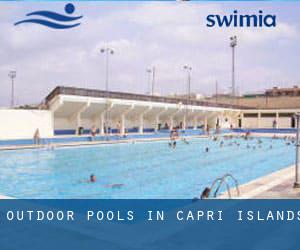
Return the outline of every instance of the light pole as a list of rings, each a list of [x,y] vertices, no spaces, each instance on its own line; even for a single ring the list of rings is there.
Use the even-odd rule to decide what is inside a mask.
[[[109,55],[113,55],[115,53],[113,49],[108,47],[105,47],[100,50],[101,53],[105,53],[106,61],[106,75],[105,86],[107,93],[109,89],[108,83],[109,79],[108,80],[109,76]]]
[[[188,91],[187,95],[186,106],[185,123],[185,128],[186,126],[186,121],[188,113],[188,105],[190,104],[191,94],[191,75],[192,67],[187,65],[184,65],[183,68],[187,73],[187,93]]]
[[[109,56],[114,54],[115,53],[113,49],[108,47],[104,47],[106,48],[101,48],[100,52],[105,54],[106,72],[105,81],[106,99],[106,103],[105,121],[105,126],[104,126],[106,131],[105,131],[108,135],[108,108],[109,104],[108,102],[109,94],[108,90],[109,92]],[[108,140],[108,137],[107,138]]]
[[[14,107],[15,103],[14,98],[15,93],[14,92],[14,80],[16,77],[16,71],[10,71],[8,75],[11,79],[11,107]]]
[[[151,93],[152,91],[152,97],[154,94],[154,90],[155,82],[156,70],[155,66],[153,66],[152,71],[152,88]]]
[[[218,101],[218,81],[216,81],[215,84],[215,100],[217,104]]]
[[[296,145],[295,143],[296,148],[296,152],[295,167],[295,179],[294,188],[300,188],[299,173],[299,158],[300,144],[299,140],[300,128],[300,113],[296,113],[294,116],[294,118],[296,121],[297,130],[296,137]]]
[[[149,90],[149,95],[150,93],[150,80],[151,76],[150,78],[151,74],[152,74],[151,92],[152,97],[154,95],[154,91],[155,81],[156,69],[154,65],[152,68],[149,68],[146,70],[148,74],[148,78]]]
[[[191,96],[191,75],[192,67],[187,65],[184,65],[183,69],[187,72],[187,86],[188,96],[188,100],[190,100]]]
[[[149,68],[145,71],[147,72],[148,82],[148,89],[147,94],[150,95],[151,93],[151,78],[152,70],[153,69]]]
[[[237,38],[236,36],[232,36],[231,38],[230,36],[230,46],[232,49],[232,97],[234,98],[236,93],[235,92],[235,48],[237,45]]]

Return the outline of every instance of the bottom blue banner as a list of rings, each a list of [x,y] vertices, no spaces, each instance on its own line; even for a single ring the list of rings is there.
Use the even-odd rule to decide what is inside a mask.
[[[232,250],[239,249],[296,249],[300,242],[299,234],[300,224],[300,212],[299,208],[300,202],[295,200],[177,200],[0,200],[0,249],[41,249],[45,250],[62,249],[165,249],[175,250],[180,249],[228,249]]]

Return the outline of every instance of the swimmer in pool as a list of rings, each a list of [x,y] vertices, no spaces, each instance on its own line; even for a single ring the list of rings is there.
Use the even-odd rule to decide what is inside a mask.
[[[111,188],[118,189],[123,187],[125,185],[123,184],[110,184],[105,186],[108,188]]]
[[[191,144],[185,139],[187,138],[183,138],[182,140],[185,144],[189,145],[187,144]]]
[[[91,173],[89,182],[93,183],[96,182],[96,177],[93,173],[92,175]]]
[[[207,146],[205,149],[205,152],[209,153],[207,152],[209,152],[209,148]]]
[[[212,190],[208,187],[206,187],[203,191],[200,197],[200,199],[208,199],[211,191]]]

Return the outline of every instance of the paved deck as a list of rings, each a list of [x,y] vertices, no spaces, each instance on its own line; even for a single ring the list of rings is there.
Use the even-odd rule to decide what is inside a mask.
[[[83,146],[87,146],[111,144],[128,143],[142,142],[161,141],[168,141],[170,140],[169,136],[164,136],[166,137],[160,137],[138,138],[132,138],[128,139],[110,140],[107,141],[103,140],[87,141],[79,142],[66,142],[52,143],[49,145],[42,144],[38,145],[27,145],[5,146],[0,146],[0,151],[9,150],[31,149],[47,148],[52,147],[56,148],[57,147],[62,147]],[[207,138],[210,136],[208,135],[184,135],[179,138],[179,140],[185,138],[189,139],[198,138]],[[231,133],[227,133],[229,134],[221,134],[224,135],[231,135]],[[213,134],[214,135],[209,135],[211,136],[215,135]]]
[[[240,186],[240,196],[233,198],[246,199],[300,199],[300,188],[297,189],[293,188],[294,181],[295,175],[295,166],[290,166],[290,167],[280,170],[268,175],[264,176],[245,184]],[[228,198],[228,194],[222,194],[219,198],[223,199]],[[236,194],[236,190],[232,189],[231,193],[234,195]]]

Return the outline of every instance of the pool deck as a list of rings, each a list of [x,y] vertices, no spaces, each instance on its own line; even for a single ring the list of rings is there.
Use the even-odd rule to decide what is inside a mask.
[[[11,197],[3,195],[0,194],[0,199],[13,199],[15,198]]]
[[[67,142],[53,143],[49,145],[39,144],[41,145],[27,145],[5,146],[0,146],[0,151],[11,150],[30,149],[34,149],[54,147],[54,148],[58,147],[62,147],[83,146],[87,146],[111,144],[130,143],[141,142],[162,141],[168,141],[170,140],[169,136],[165,136],[165,137],[134,138],[127,139],[113,140],[100,140],[81,142]],[[181,136],[178,140],[185,138],[189,139],[198,138],[207,138],[210,136],[216,136],[213,134],[209,135],[193,135]],[[224,135],[230,135],[228,134],[221,134]]]
[[[103,140],[72,142],[63,142],[47,144],[33,145],[22,145],[4,146],[0,146],[0,151],[10,150],[31,149],[45,148],[54,147],[54,148],[59,147],[85,146],[98,145],[125,143],[146,142],[152,141],[169,140],[169,135],[160,137],[136,138],[125,139],[113,140],[109,140],[107,141]],[[182,136],[178,139],[187,138],[207,138],[213,136],[226,136],[230,135],[237,136],[243,135],[245,133],[240,133],[234,132],[236,133],[211,134],[193,135],[188,135]],[[251,133],[251,136],[258,137],[273,137],[275,134],[271,133]],[[282,138],[287,136],[290,137],[295,137],[295,134],[289,134],[285,133],[283,134],[276,134],[278,138]],[[69,138],[75,136],[70,136],[56,136],[56,138]],[[87,136],[82,136],[83,138]],[[76,137],[82,137],[78,136]]]
[[[238,198],[236,195],[236,190],[234,189],[231,190],[231,194],[233,195],[233,198],[240,199],[300,199],[300,188],[293,188],[295,175],[295,166],[291,166],[259,178],[247,183],[242,185],[239,187],[240,191],[240,195]],[[223,199],[227,199],[228,197],[227,193],[224,193],[217,198]]]

